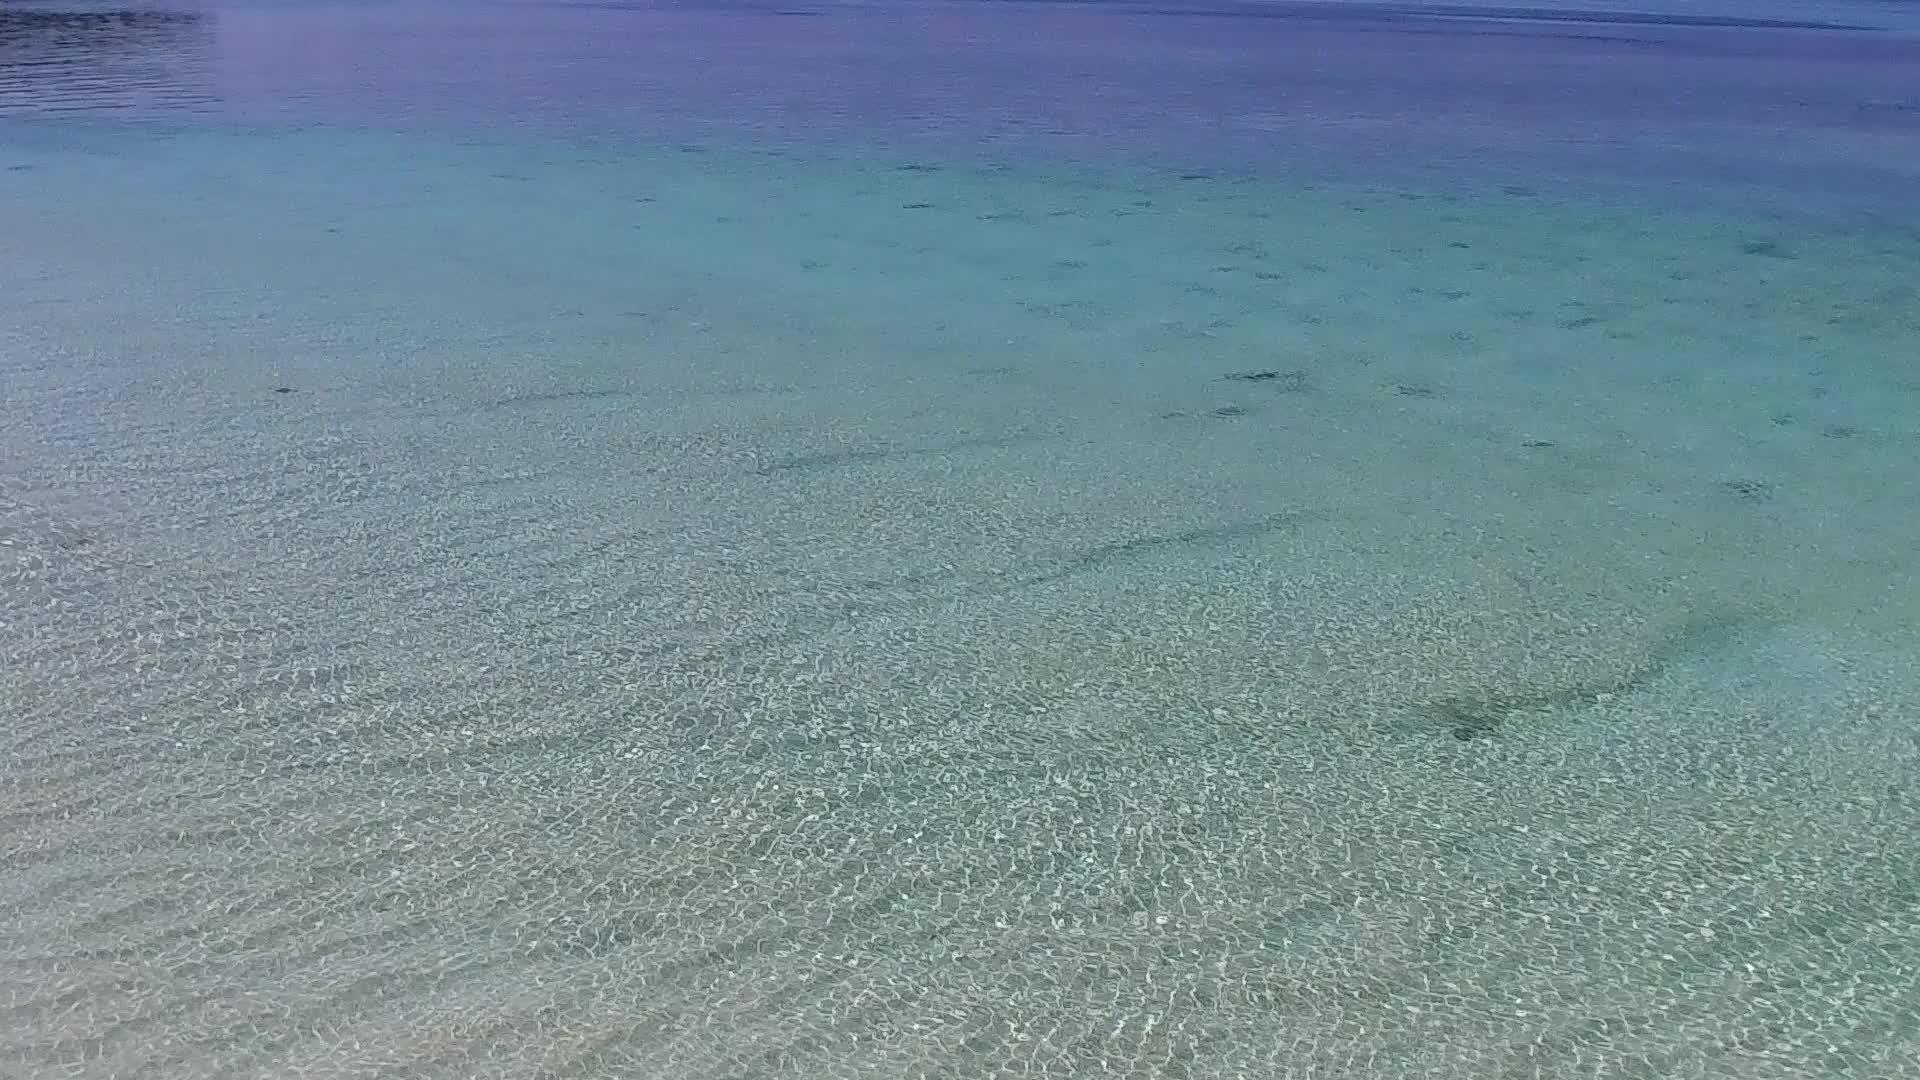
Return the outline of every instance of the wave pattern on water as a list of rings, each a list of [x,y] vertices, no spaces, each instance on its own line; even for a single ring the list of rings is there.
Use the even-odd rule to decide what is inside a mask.
[[[11,5],[0,9],[0,118],[75,113],[192,113],[212,111],[220,103],[215,84],[215,35],[212,16],[199,12],[161,9],[66,9]]]
[[[1414,37],[1376,25],[1372,64],[1354,37],[1024,5],[997,24],[965,4],[771,18],[732,9],[403,4],[218,8],[202,22],[4,21],[0,165],[0,1076],[807,1080],[992,1077],[1869,1080],[1920,1074],[1920,756],[1913,404],[1920,254],[1910,231],[1594,210],[1538,197],[1549,168],[1495,198],[1304,191],[1192,165],[1170,175],[963,164],[964,153],[872,159],[634,145],[671,106],[748,140],[817,117],[837,132],[924,130],[972,148],[1014,131],[1056,148],[1094,134],[1136,150],[1198,118],[1226,161],[1246,134],[1339,158],[1333,128],[1385,145],[1450,99],[1448,140],[1492,140],[1511,165],[1555,130],[1648,155],[1693,130],[1837,144],[1853,182],[1904,168],[1903,44],[1772,31],[1608,42],[1550,33],[1532,68],[1492,31]],[[435,130],[463,110],[491,118],[485,140],[355,130],[369,116]],[[221,124],[159,122],[198,85],[218,85]],[[1638,125],[1586,109],[1620,84],[1644,90]],[[567,145],[615,115],[630,141]],[[1772,87],[1755,101],[1685,90]],[[978,52],[928,49],[964,29]]]

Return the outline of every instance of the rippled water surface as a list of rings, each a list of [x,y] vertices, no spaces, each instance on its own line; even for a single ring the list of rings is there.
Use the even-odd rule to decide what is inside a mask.
[[[0,28],[0,1077],[539,1078],[1896,1078],[1920,1075],[1920,215],[1920,13],[1905,2],[1512,9],[1344,4],[793,3],[6,4]]]

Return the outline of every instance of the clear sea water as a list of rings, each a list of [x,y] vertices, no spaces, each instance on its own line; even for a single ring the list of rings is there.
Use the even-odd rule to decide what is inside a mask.
[[[1282,1078],[1894,1080],[1920,1072],[1920,6],[1904,2],[1469,7],[1310,2],[225,2],[123,5],[11,0],[0,7],[0,1076],[27,1078]]]

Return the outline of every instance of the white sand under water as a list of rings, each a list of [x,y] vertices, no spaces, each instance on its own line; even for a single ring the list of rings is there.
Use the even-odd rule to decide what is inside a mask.
[[[1553,204],[1284,189],[1227,179],[1065,174],[698,152],[437,143],[331,131],[71,135],[0,147],[0,1075],[26,1077],[1429,1077],[1438,1078],[1920,1076],[1920,587],[1920,235]]]

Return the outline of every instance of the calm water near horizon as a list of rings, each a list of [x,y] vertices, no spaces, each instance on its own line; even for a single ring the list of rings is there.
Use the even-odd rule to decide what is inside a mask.
[[[1283,1078],[1888,1080],[1920,1075],[1920,5],[1904,2],[1484,5],[1317,2],[27,2],[0,12],[0,1077],[173,1078]]]

